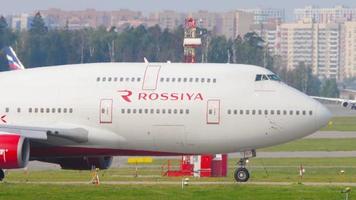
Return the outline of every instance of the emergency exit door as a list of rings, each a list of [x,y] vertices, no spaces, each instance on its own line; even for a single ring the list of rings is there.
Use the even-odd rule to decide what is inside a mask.
[[[100,123],[112,123],[112,114],[113,100],[111,99],[101,99],[100,104]]]
[[[215,100],[216,99],[212,100],[208,100],[207,103],[207,124],[219,124],[220,122],[220,100]]]
[[[161,66],[157,65],[148,65],[145,72],[142,89],[145,90],[155,90],[157,89],[157,85],[159,73]]]

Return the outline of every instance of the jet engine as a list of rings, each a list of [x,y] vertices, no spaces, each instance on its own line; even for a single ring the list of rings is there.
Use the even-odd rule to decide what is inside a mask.
[[[28,164],[30,152],[30,145],[29,140],[17,134],[1,134],[0,137],[0,169],[8,169],[21,168],[26,167],[27,163]]]
[[[55,163],[58,163],[61,167],[63,169],[85,170],[90,170],[94,168],[105,169],[107,169],[111,166],[113,158],[112,156],[102,156],[100,157],[86,157],[64,158],[60,158],[56,159]]]

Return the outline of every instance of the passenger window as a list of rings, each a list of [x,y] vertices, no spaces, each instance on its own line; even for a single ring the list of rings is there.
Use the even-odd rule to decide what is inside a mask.
[[[108,82],[111,82],[112,80],[112,78],[110,76],[108,79]]]
[[[124,78],[122,77],[120,77],[120,82],[123,82],[124,80]]]
[[[274,110],[271,110],[270,114],[271,112],[271,115],[274,115]]]
[[[104,83],[106,81],[106,77],[103,77],[102,80]]]
[[[193,78],[189,78],[189,82],[193,82]]]
[[[129,82],[130,78],[128,77],[124,79],[126,80],[124,81]]]
[[[139,109],[138,112],[140,114],[142,114],[142,109]]]
[[[168,109],[168,114],[171,114],[172,112],[172,110],[170,109]]]
[[[256,110],[252,110],[252,115],[255,115],[256,114]]]
[[[131,79],[131,82],[135,82],[135,78],[133,76]]]
[[[169,82],[170,80],[170,78],[166,78],[166,82]]]
[[[174,111],[174,114],[177,114],[178,110],[177,112],[177,109],[174,109],[173,113]]]
[[[203,78],[201,78],[201,83],[204,83],[205,81],[205,79]]]
[[[178,78],[177,81],[180,82],[181,82],[181,78]]]
[[[152,114],[154,114],[154,109],[151,109],[150,112]]]
[[[172,78],[172,82],[175,82],[175,78]]]
[[[184,110],[182,109],[180,109],[180,114],[183,114],[184,112]]]
[[[246,115],[249,115],[249,110],[246,110]]]
[[[241,110],[240,111],[240,115],[243,115],[243,112],[245,111]]]
[[[235,108],[234,113],[234,115],[237,115],[238,112]]]
[[[40,111],[42,113],[44,113],[44,108],[41,108]]]
[[[97,77],[97,82],[101,81],[100,80],[100,77]]]
[[[67,108],[64,108],[63,111],[65,113],[67,113]]]
[[[156,113],[159,114],[160,112],[160,110],[158,109],[156,109]]]
[[[124,114],[125,113],[125,109],[121,109],[121,113]]]
[[[277,115],[280,115],[281,113],[281,111],[279,110],[277,110]]]
[[[183,82],[187,82],[187,78],[183,78]]]
[[[73,109],[71,107],[69,110],[69,113],[73,113]]]
[[[162,114],[165,114],[166,112],[166,110],[164,109],[162,109]]]
[[[258,114],[261,115],[262,115],[262,110],[258,110]]]
[[[215,78],[213,79],[213,83],[216,83],[217,82]]]
[[[231,114],[231,110],[230,109],[226,112],[229,114]]]
[[[7,114],[9,112],[9,108],[6,108],[5,111]]]
[[[210,110],[209,108],[209,115],[211,115],[213,113],[211,108]]]
[[[296,111],[296,115],[299,115],[301,113],[298,111]]]
[[[29,108],[28,111],[30,113],[32,113],[32,108]]]
[[[189,109],[186,109],[185,113],[186,111],[186,114],[189,114]]]
[[[210,83],[211,81],[211,79],[209,78],[207,78],[207,83]]]
[[[287,111],[285,110],[283,110],[283,115],[287,115]]]
[[[130,114],[131,113],[131,109],[127,109],[127,114]]]
[[[17,108],[17,112],[20,113],[21,111],[21,109],[19,108]]]
[[[195,78],[195,82],[199,82],[199,78]]]
[[[160,78],[160,82],[164,82],[164,78]]]
[[[314,113],[311,111],[309,111],[309,115],[312,115]]]
[[[114,79],[114,82],[117,82],[118,78],[116,76]]]
[[[136,109],[133,109],[133,114],[136,114]]]
[[[38,113],[38,108],[36,108],[34,109],[35,113]]]
[[[304,109],[302,112],[303,115],[306,115],[306,111]]]
[[[46,113],[50,113],[50,109],[48,108],[46,108]]]
[[[146,109],[144,110],[145,114],[148,114],[148,109]]]
[[[140,82],[141,80],[142,79],[138,77],[137,80],[137,82]]]
[[[291,111],[293,110],[289,111],[289,115],[293,115],[293,111]]]
[[[264,113],[266,115],[268,115],[268,110],[265,110]]]

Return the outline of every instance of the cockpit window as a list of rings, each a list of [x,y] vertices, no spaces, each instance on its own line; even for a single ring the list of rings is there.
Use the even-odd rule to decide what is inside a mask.
[[[273,74],[257,74],[255,78],[255,81],[260,81],[269,80],[276,81],[280,81],[280,79],[277,75]]]
[[[271,75],[267,75],[270,80],[276,81],[280,81],[280,79],[277,75],[273,74],[269,74]]]

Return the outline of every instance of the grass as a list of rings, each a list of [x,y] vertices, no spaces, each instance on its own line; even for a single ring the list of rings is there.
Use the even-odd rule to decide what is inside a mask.
[[[258,150],[261,151],[270,151],[274,152],[283,151],[352,151],[356,150],[356,139],[344,138],[342,139],[303,139],[294,141],[280,145],[270,147]]]
[[[331,120],[331,123],[320,130],[325,131],[356,131],[356,117],[336,117]]]
[[[301,185],[281,186],[234,185],[221,185],[197,186],[191,185],[182,190],[179,185],[140,186],[126,185],[102,185],[98,186],[88,185],[47,185],[25,184],[0,184],[0,199],[13,200],[36,200],[40,199],[53,200],[75,199],[80,200],[103,199],[148,200],[152,199],[156,200],[167,199],[175,200],[194,199],[218,199],[223,200],[228,199],[245,200],[264,199],[283,200],[287,199],[291,200],[312,199],[332,199],[343,199],[343,194],[341,193],[342,187],[309,187]],[[351,199],[356,196],[351,192]]]

